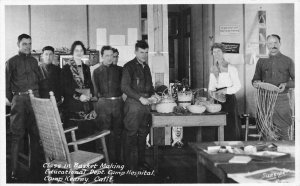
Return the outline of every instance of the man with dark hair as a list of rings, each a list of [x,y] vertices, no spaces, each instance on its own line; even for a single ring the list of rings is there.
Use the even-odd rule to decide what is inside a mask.
[[[269,40],[270,37],[274,37],[278,39],[279,42],[279,44],[281,39],[280,36],[275,34],[272,34],[267,36],[267,40]]]
[[[25,127],[28,130],[30,142],[30,155],[29,159],[30,165],[30,181],[33,182],[37,181],[39,170],[38,159],[40,151],[39,148],[39,135],[33,111],[29,97],[28,90],[31,89],[36,97],[39,97],[39,88],[38,84],[42,79],[41,71],[39,69],[37,60],[31,56],[31,38],[28,34],[23,34],[18,37],[18,43],[19,53],[11,58],[6,63],[6,98],[12,105],[11,109],[10,124],[12,134],[11,155],[11,169],[10,182],[17,182],[17,176],[16,176],[19,148],[19,144],[25,133]]]
[[[103,58],[104,56],[103,57],[104,53],[106,50],[114,52],[113,51],[113,50],[111,46],[107,45],[105,47],[104,45],[101,49],[100,53]],[[106,63],[109,64],[107,63],[111,64],[112,60],[112,56],[110,55],[105,56],[107,57],[106,60],[107,58]]]
[[[18,36],[18,43],[19,43],[24,39],[32,39],[30,38],[32,37],[27,34],[22,34]],[[26,50],[25,48],[24,50]]]
[[[291,58],[284,55],[280,52],[280,45],[281,47],[280,38],[278,35],[272,34],[267,37],[267,45],[269,52],[269,58],[260,58],[257,63],[255,73],[252,82],[253,86],[257,88],[259,82],[264,82],[272,84],[279,87],[280,92],[277,98],[276,104],[274,109],[273,120],[274,125],[280,129],[276,132],[282,140],[289,140],[289,129],[292,124],[292,113],[291,108],[289,102],[288,89],[296,87],[294,83],[295,78],[295,74],[294,63]]]
[[[148,169],[151,167],[146,163],[145,159],[146,137],[149,132],[149,126],[151,117],[150,112],[150,103],[147,98],[151,97],[154,93],[154,88],[152,83],[152,79],[150,69],[147,63],[148,57],[148,51],[149,45],[144,41],[137,41],[135,48],[135,53],[136,57],[132,60],[125,64],[123,68],[123,73],[121,86],[122,90],[127,96],[124,107],[124,123],[126,140],[125,141],[125,162],[127,167],[131,169]]]
[[[47,46],[42,49],[43,52],[41,57],[42,61],[40,65],[41,71],[44,78],[44,80],[40,83],[39,90],[39,91],[41,98],[49,98],[49,91],[53,91],[57,102],[59,103],[61,100],[61,93],[59,84],[60,80],[60,68],[57,66],[53,64],[54,56],[54,48],[51,46]]]
[[[113,65],[117,65],[119,57],[119,54],[118,49],[114,48],[113,49]]]
[[[94,79],[96,96],[99,98],[96,109],[97,115],[97,123],[100,130],[104,130],[106,129],[111,131],[111,134],[107,137],[108,149],[109,157],[112,162],[117,163],[121,163],[121,136],[123,128],[122,122],[123,120],[123,104],[121,86],[122,70],[115,65],[112,65],[112,61],[113,51],[110,46],[103,46],[101,50],[101,55],[103,59],[102,65],[95,69],[93,73],[93,77]]]

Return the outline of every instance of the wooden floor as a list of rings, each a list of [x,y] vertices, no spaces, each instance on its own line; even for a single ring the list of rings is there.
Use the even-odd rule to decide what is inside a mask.
[[[196,166],[196,154],[187,144],[188,141],[193,141],[194,137],[189,136],[184,138],[185,145],[181,148],[174,147],[168,146],[160,146],[159,148],[158,171],[155,176],[146,176],[137,178],[135,177],[130,177],[122,176],[116,179],[115,183],[197,183]],[[25,166],[19,166],[20,183],[28,183],[28,179],[30,176],[28,170]],[[153,148],[151,147],[146,150],[146,161],[151,165],[153,165]],[[7,132],[7,161],[6,166],[8,173],[10,169],[10,160],[9,156],[10,152],[9,148],[10,140],[10,136]],[[220,183],[220,180],[215,176],[209,172],[207,174],[206,183]],[[26,159],[20,158],[21,162],[26,165]],[[205,134],[208,138],[210,135],[207,131]]]
[[[144,176],[137,179],[134,177],[119,177],[116,181],[116,183],[196,183],[197,179],[196,172],[196,154],[187,146],[180,148],[167,146],[165,147],[159,147],[159,160],[158,173],[154,176]],[[20,179],[20,183],[27,183],[30,176],[28,170],[25,166],[20,166],[20,172],[19,170]],[[151,166],[153,163],[152,157],[153,151],[152,153],[152,148],[146,149],[146,160]],[[215,176],[209,174],[208,182],[213,183],[219,182]],[[9,158],[8,156],[7,161],[7,170],[9,170]],[[22,164],[26,164],[26,160],[19,158],[24,163]]]

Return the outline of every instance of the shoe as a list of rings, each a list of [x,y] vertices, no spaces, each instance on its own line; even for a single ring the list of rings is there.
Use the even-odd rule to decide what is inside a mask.
[[[19,183],[20,180],[18,176],[17,178],[17,175],[14,173],[12,173],[8,180],[8,183]]]

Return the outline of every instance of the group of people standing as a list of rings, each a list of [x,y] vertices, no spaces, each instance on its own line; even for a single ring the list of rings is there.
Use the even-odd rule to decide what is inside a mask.
[[[62,110],[64,121],[64,127],[70,125],[72,117],[81,112],[88,114],[91,110],[96,110],[96,117],[93,118],[99,130],[110,130],[111,132],[107,139],[108,149],[110,161],[114,163],[124,163],[128,169],[137,170],[149,170],[150,166],[145,160],[146,137],[149,131],[150,123],[150,103],[147,98],[151,97],[154,93],[154,89],[150,69],[147,63],[149,46],[145,41],[139,40],[135,45],[135,58],[124,65],[124,67],[117,66],[119,51],[111,46],[103,46],[100,53],[103,60],[91,75],[90,67],[82,61],[83,55],[87,53],[84,44],[80,41],[75,41],[71,47],[71,53],[72,57],[61,69],[52,63],[54,55],[54,48],[50,46],[43,47],[42,59],[43,63],[39,65],[36,59],[31,56],[31,37],[26,34],[22,34],[18,38],[19,53],[7,61],[6,66],[6,93],[7,103],[11,105],[11,117],[10,117],[12,137],[11,155],[11,169],[9,178],[12,181],[17,181],[17,166],[19,147],[19,143],[23,137],[27,128],[30,138],[30,162],[31,182],[35,182],[38,175],[38,155],[40,150],[39,135],[29,97],[29,89],[33,90],[34,97],[49,98],[49,91],[53,91],[57,101]],[[127,97],[125,103],[122,97],[123,92]],[[97,142],[97,148],[101,148],[98,144]]]
[[[70,48],[72,57],[61,69],[52,63],[54,56],[54,48],[50,46],[44,47],[42,57],[43,62],[40,66],[36,59],[31,56],[31,36],[22,33],[18,38],[19,53],[8,60],[6,64],[6,93],[7,103],[11,105],[10,125],[12,134],[11,153],[11,165],[10,180],[18,180],[16,175],[19,148],[19,144],[27,128],[30,138],[30,164],[31,178],[35,179],[38,168],[37,160],[40,149],[39,135],[29,97],[29,88],[36,97],[49,98],[49,91],[53,91],[57,101],[64,112],[64,125],[68,127],[70,119],[77,113],[81,112],[88,113],[94,109],[96,113],[95,121],[99,130],[109,129],[111,133],[107,139],[110,162],[123,163],[130,169],[149,169],[150,167],[145,160],[146,137],[149,131],[151,121],[149,97],[155,94],[150,69],[147,63],[149,45],[142,39],[135,44],[135,58],[127,63],[123,67],[117,66],[119,51],[109,46],[103,46],[100,52],[103,60],[91,75],[90,67],[81,60],[86,51],[84,44],[80,41],[75,41]],[[280,53],[280,36],[271,34],[267,38],[267,45],[270,52],[268,58],[257,61],[256,70],[252,82],[255,88],[258,81],[270,83],[279,87],[281,91],[275,107],[274,122],[280,129],[281,139],[288,140],[288,127],[292,124],[291,111],[287,94],[288,88],[294,88],[294,63],[290,58]],[[241,140],[241,127],[238,115],[236,93],[240,90],[241,86],[237,69],[223,58],[225,50],[223,44],[215,43],[211,49],[214,59],[214,64],[211,69],[209,88],[209,92],[217,92],[226,96],[226,101],[222,105],[222,110],[227,112],[227,124],[225,128],[225,140]],[[122,97],[123,93],[127,96],[126,101]]]

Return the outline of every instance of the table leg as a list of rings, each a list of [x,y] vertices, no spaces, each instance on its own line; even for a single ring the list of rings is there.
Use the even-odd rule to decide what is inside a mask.
[[[224,126],[219,126],[218,129],[218,141],[224,141]]]
[[[153,136],[154,131],[154,128],[151,127],[150,130],[150,145],[154,145],[154,139],[153,141],[154,135]]]
[[[203,161],[200,155],[197,155],[197,183],[205,183],[206,181],[206,171],[207,171],[203,163],[201,162]]]
[[[153,144],[153,155],[154,169],[155,174],[159,173],[158,172],[158,145]]]
[[[153,165],[155,174],[159,173],[158,172],[158,146],[159,145],[155,144],[153,137],[154,139],[154,130],[155,132],[154,128],[152,128],[150,129],[151,139],[151,144],[153,147]]]
[[[196,139],[197,142],[201,142],[202,140],[202,127],[198,127]]]

